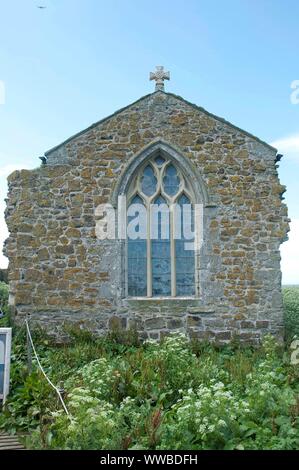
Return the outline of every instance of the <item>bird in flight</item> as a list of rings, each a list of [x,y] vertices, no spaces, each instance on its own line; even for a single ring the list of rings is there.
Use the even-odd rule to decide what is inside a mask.
[[[47,7],[45,6],[37,6],[37,8],[41,9],[45,9]]]

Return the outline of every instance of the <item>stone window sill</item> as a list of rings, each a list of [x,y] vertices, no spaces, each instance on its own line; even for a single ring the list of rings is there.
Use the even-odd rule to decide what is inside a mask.
[[[172,309],[184,311],[188,313],[197,314],[210,314],[215,313],[215,307],[208,305],[204,305],[202,299],[193,297],[128,297],[123,299],[122,304],[129,309],[153,310],[153,312],[159,310],[159,311],[168,310]]]

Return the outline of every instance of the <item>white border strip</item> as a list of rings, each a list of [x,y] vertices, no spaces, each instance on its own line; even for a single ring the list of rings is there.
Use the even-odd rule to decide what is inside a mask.
[[[9,392],[10,378],[10,365],[11,351],[11,347],[12,329],[10,328],[0,328],[0,334],[5,335],[6,335],[5,348],[4,376],[3,391],[3,395],[0,395],[0,399],[2,399],[4,405]]]

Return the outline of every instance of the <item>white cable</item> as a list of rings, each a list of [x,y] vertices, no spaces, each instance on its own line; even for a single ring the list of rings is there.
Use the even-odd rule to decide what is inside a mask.
[[[27,319],[26,318],[25,322],[29,339],[31,344],[32,349],[40,369],[47,381],[50,385],[56,392],[58,395],[64,410],[67,415],[70,416],[70,415],[62,397],[60,390],[56,387],[48,377],[43,368],[41,364],[34,345],[28,323]]]

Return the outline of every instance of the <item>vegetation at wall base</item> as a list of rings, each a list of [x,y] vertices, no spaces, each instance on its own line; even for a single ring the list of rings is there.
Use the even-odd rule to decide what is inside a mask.
[[[272,336],[266,336],[262,346],[256,349],[235,344],[221,347],[190,341],[183,335],[171,335],[159,343],[150,340],[140,345],[135,331],[130,331],[124,337],[118,330],[103,338],[96,338],[91,334],[76,327],[65,326],[70,339],[67,344],[54,344],[42,330],[34,330],[34,341],[43,366],[53,382],[64,389],[64,399],[71,416],[65,414],[55,392],[44,379],[34,360],[32,371],[28,373],[27,362],[26,333],[24,328],[14,329],[11,375],[12,390],[6,405],[0,416],[0,428],[12,433],[28,434],[26,441],[27,448],[42,449],[153,449],[190,450],[213,449],[299,449],[299,365],[292,365],[290,361],[291,350],[277,345]],[[287,318],[296,323],[296,310],[287,306],[293,305],[287,293],[285,300]],[[289,340],[295,331],[289,326]]]

